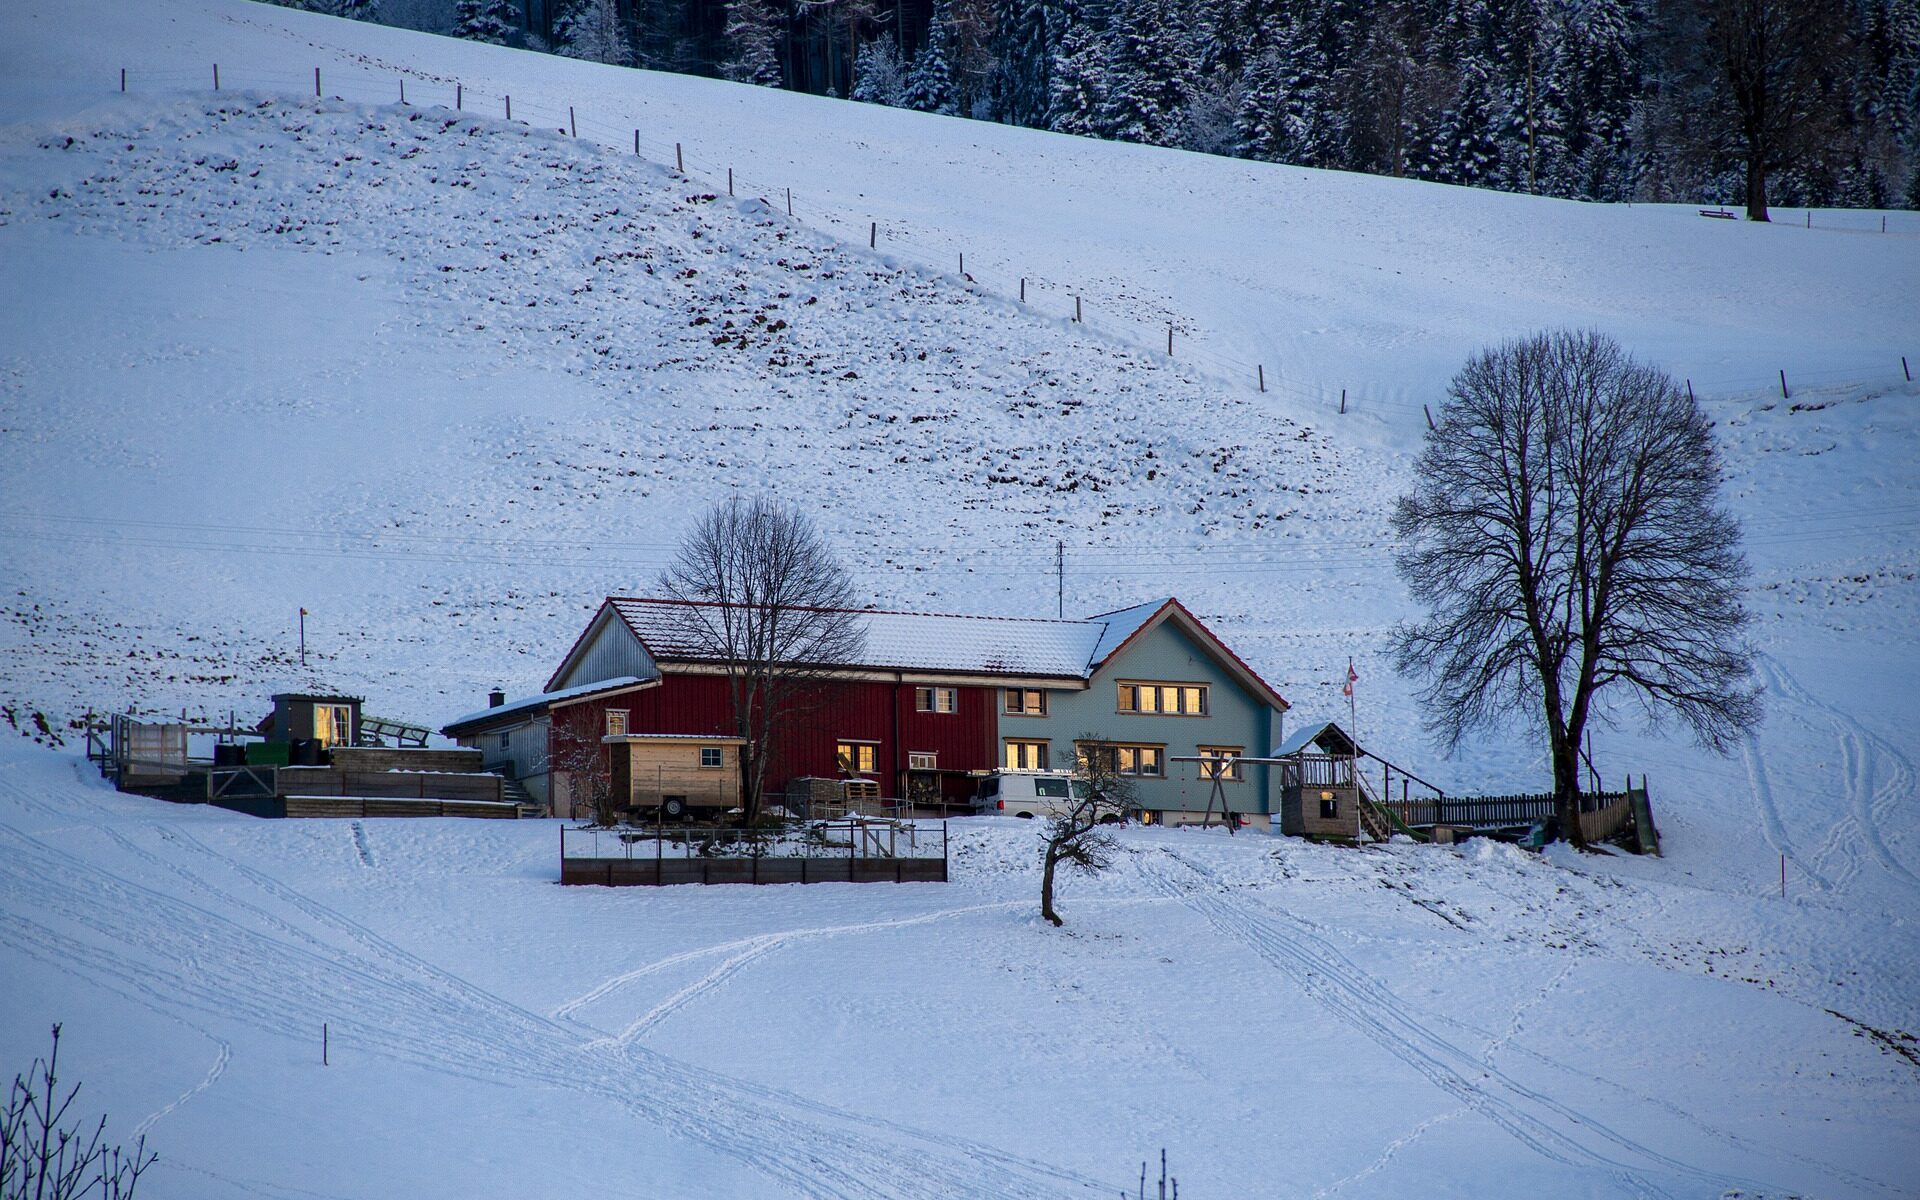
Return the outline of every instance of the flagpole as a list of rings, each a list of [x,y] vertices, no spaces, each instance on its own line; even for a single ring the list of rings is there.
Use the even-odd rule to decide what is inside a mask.
[[[1357,821],[1359,816],[1358,811],[1361,804],[1361,781],[1358,766],[1357,709],[1355,690],[1357,676],[1350,656],[1348,674],[1343,688],[1349,700],[1350,712],[1349,734],[1350,742],[1350,785],[1353,789]]]

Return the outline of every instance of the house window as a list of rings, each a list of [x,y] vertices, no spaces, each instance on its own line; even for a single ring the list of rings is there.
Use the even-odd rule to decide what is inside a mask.
[[[627,734],[629,710],[618,710],[610,709],[605,711],[606,732],[607,736],[623,736]]]
[[[1117,711],[1124,713],[1159,714],[1189,716],[1203,716],[1208,714],[1209,686],[1205,684],[1177,683],[1147,683],[1130,681],[1119,683],[1117,691]]]
[[[957,710],[957,696],[956,689],[943,687],[916,687],[915,692],[916,711],[925,712],[951,713]]]
[[[318,704],[314,708],[314,737],[324,746],[352,746],[351,720],[352,710],[350,706]]]
[[[1105,743],[1079,743],[1076,748],[1082,763],[1082,769],[1091,773],[1158,778],[1164,776],[1164,746]]]
[[[1334,792],[1323,790],[1320,794],[1320,816],[1324,819],[1334,819],[1338,817],[1338,803]]]
[[[937,769],[937,753],[921,752],[910,752],[908,756],[908,765],[910,770],[917,771],[933,771]]]
[[[722,747],[700,747],[700,767],[705,768],[721,768],[724,764],[724,755]]]
[[[1046,711],[1045,691],[1041,689],[1024,689],[1010,688],[1005,690],[1005,714],[1012,715],[1044,716]]]
[[[854,774],[872,774],[876,772],[877,748],[874,743],[860,742],[839,742],[836,748],[836,756],[838,767],[843,773]]]
[[[1015,770],[1048,770],[1049,752],[1049,742],[1042,740],[1007,739],[1005,743],[1005,768]]]
[[[511,736],[509,732],[503,732],[498,735],[498,747],[503,750],[510,749]]]
[[[1241,763],[1237,760],[1244,754],[1244,747],[1210,746],[1199,746],[1198,753],[1202,758],[1223,759],[1232,759],[1231,764],[1221,771],[1220,778],[1227,781],[1238,782],[1244,779]],[[1210,763],[1200,763],[1200,777],[1202,781],[1212,782],[1214,768]]]

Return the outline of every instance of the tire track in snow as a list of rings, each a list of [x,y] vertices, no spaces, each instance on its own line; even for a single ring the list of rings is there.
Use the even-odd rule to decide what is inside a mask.
[[[551,1014],[557,1019],[567,1019],[581,1007],[604,998],[629,984],[673,965],[734,950],[740,951],[694,982],[682,988],[615,1035],[596,1040],[592,1045],[627,1044],[694,998],[729,979],[743,967],[770,952],[806,940],[919,925],[973,913],[1023,907],[1026,901],[1012,901],[962,907],[895,919],[806,928],[748,938],[681,953],[613,977],[582,996],[561,1005]]]
[[[1603,1170],[1629,1192],[1646,1197],[1670,1194],[1645,1175],[1651,1166],[1725,1190],[1735,1186],[1764,1192],[1772,1189],[1756,1182],[1700,1169],[1671,1158],[1526,1085],[1449,1042],[1419,1020],[1390,990],[1359,968],[1329,942],[1296,923],[1290,931],[1224,896],[1212,872],[1164,848],[1161,853],[1200,879],[1202,889],[1187,889],[1149,865],[1142,869],[1167,894],[1191,908],[1292,979],[1304,992],[1441,1089],[1548,1160],[1573,1168]],[[1595,1149],[1561,1129],[1588,1131],[1611,1149]]]
[[[160,1120],[180,1108],[194,1097],[212,1086],[223,1074],[231,1058],[231,1045],[223,1039],[214,1037],[218,1052],[214,1063],[204,1078],[173,1101],[143,1119],[132,1131],[131,1138],[138,1141]]]
[[[820,1198],[888,1197],[941,1198],[981,1195],[1062,1196],[1108,1191],[1110,1185],[998,1148],[816,1103],[633,1047],[617,1058],[587,1051],[574,1032],[409,956],[362,926],[263,876],[258,879],[311,917],[360,934],[429,975],[434,988],[389,964],[327,947],[294,946],[212,910],[148,888],[0,824],[16,848],[0,858],[0,895],[11,895],[14,911],[50,912],[98,937],[96,945],[29,919],[8,922],[0,938],[61,971],[76,974],[166,1013],[187,1010],[248,1023],[277,1035],[331,1017],[344,1041],[444,1073],[489,1081],[538,1082],[601,1099],[768,1176],[792,1194]]]
[[[1787,833],[1774,796],[1765,760],[1761,752],[1757,735],[1749,732],[1741,742],[1741,756],[1748,776],[1750,792],[1760,815],[1763,834],[1770,846],[1816,884],[1822,891],[1831,892],[1834,886],[1813,862],[1809,862],[1796,851]]]

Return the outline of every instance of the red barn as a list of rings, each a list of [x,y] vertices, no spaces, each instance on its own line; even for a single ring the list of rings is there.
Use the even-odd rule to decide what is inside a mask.
[[[836,668],[817,703],[788,721],[780,744],[772,749],[766,780],[769,795],[779,794],[791,779],[805,776],[869,778],[883,795],[956,801],[971,795],[974,775],[1001,766],[999,721],[1008,689],[1086,689],[1087,657],[1086,622],[856,610],[866,636],[861,661]],[[552,693],[616,677],[658,678],[660,686],[569,705],[563,723],[556,714],[554,738],[618,734],[710,735],[733,732],[734,722],[724,665],[689,640],[678,600],[615,598],[606,600],[545,687]]]

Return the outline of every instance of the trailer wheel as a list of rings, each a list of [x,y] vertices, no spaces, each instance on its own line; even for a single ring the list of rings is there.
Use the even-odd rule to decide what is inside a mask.
[[[688,807],[685,798],[674,796],[665,798],[661,806],[662,815],[677,820],[686,817]]]

